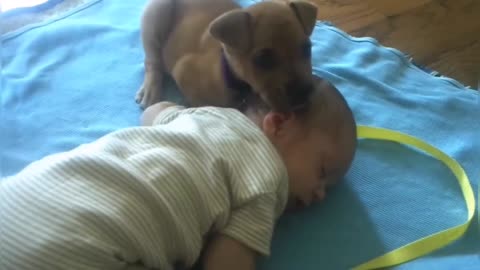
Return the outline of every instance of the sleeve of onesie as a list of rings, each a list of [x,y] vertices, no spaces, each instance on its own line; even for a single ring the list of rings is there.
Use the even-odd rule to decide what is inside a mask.
[[[231,216],[227,225],[222,231],[222,234],[226,235],[240,242],[255,251],[264,256],[270,256],[270,245],[277,215],[276,211],[277,203],[276,194],[270,193],[261,195],[239,208],[232,211]]]
[[[228,164],[225,171],[228,176],[227,182],[230,193],[231,210],[227,223],[219,232],[236,240],[263,256],[270,255],[271,240],[276,222],[283,210],[288,199],[288,178],[286,169],[281,158],[261,130],[257,128],[248,120],[233,112],[229,113],[224,112],[222,117],[227,117],[231,123],[236,124],[235,134],[231,134],[222,148],[223,154]]]

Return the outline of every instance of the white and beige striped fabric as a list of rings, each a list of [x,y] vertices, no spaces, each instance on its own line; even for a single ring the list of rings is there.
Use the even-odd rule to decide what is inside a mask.
[[[109,134],[92,143],[83,145],[69,152],[52,155],[31,164],[18,174],[0,181],[0,270],[102,269],[171,269],[179,263],[187,268],[197,260],[206,236],[212,232],[223,233],[243,243],[261,254],[268,255],[274,223],[286,205],[288,193],[288,181],[285,167],[274,148],[258,127],[237,110],[208,107],[191,109],[171,107],[160,114],[153,127],[132,127]]]

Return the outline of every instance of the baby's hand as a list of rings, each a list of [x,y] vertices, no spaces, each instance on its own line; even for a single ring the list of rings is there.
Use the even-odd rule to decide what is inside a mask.
[[[241,243],[227,236],[219,234],[213,238],[206,248],[204,259],[204,270],[223,270],[227,269],[232,270],[255,270],[255,262],[256,256],[255,252]]]
[[[156,117],[164,110],[169,107],[176,106],[178,105],[172,102],[168,102],[164,101],[166,102],[160,102],[152,105],[146,108],[142,115],[142,117],[141,122],[143,126],[151,126]]]

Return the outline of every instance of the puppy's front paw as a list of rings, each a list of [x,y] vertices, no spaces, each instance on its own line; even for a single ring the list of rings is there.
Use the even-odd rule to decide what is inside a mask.
[[[139,89],[136,93],[135,100],[137,104],[141,105],[144,95],[145,90],[144,89],[144,84],[142,83],[141,87]]]
[[[138,104],[144,109],[150,106],[151,105],[161,101],[160,95],[161,89],[161,88],[160,84],[149,82],[151,83],[144,82],[138,91],[137,91],[135,99],[137,104]]]

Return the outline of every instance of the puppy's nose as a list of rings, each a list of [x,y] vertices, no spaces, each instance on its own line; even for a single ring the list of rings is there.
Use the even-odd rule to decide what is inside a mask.
[[[293,80],[289,82],[288,82],[286,86],[286,90],[288,101],[289,104],[291,108],[293,108],[306,104],[309,99],[311,94],[313,91],[313,83],[309,81],[297,80]]]

